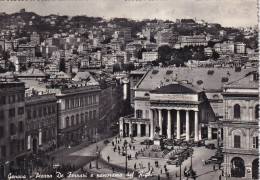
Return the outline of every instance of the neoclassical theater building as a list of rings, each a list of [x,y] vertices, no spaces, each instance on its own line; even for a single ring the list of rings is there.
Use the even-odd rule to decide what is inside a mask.
[[[223,138],[222,124],[219,128],[218,120],[222,121],[224,111],[222,91],[222,86],[228,83],[242,78],[253,69],[242,69],[238,71],[233,68],[173,68],[160,68],[148,70],[147,71],[133,88],[130,94],[134,108],[135,114],[120,118],[119,125],[120,136],[124,137],[133,136],[145,136],[153,139],[157,135],[161,135],[168,139],[176,139],[193,140],[197,141],[204,138],[211,139],[217,139],[218,133]],[[161,130],[159,132],[155,132],[157,128]]]
[[[259,179],[259,156],[258,141],[259,129],[258,125],[259,115],[259,83],[258,85],[259,76],[257,72],[256,72],[229,84],[223,86],[224,108],[225,112],[223,121],[224,137],[224,167],[225,175],[233,179],[243,178],[248,179]]]

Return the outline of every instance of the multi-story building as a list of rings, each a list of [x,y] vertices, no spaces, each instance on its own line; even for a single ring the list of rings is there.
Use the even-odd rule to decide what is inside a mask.
[[[40,43],[40,36],[36,33],[38,32],[33,32],[33,33],[30,37],[31,43],[34,45],[39,45]]]
[[[238,178],[247,179],[259,179],[259,161],[258,138],[259,133],[258,129],[259,111],[259,83],[258,85],[259,76],[257,72],[254,72],[249,75],[245,77],[233,82],[223,86],[224,108],[224,119],[223,123],[224,135],[224,171],[226,176],[231,179],[240,179]]]
[[[97,132],[98,123],[99,115],[99,99],[100,89],[99,85],[92,85],[86,86],[80,83],[78,87],[73,87],[61,89],[60,92],[56,96],[58,99],[58,118],[59,116],[58,123],[58,146],[67,145],[74,141],[75,142],[79,141],[83,138],[89,136],[95,136]]]
[[[1,152],[0,157],[0,177],[7,177],[9,172],[15,173],[15,170],[17,170],[17,167],[22,166],[24,159],[26,151],[25,146],[25,135],[24,131],[25,131],[24,125],[25,121],[25,102],[24,97],[25,91],[25,87],[24,83],[18,82],[0,82],[0,148]]]
[[[236,43],[235,45],[235,49],[236,51],[235,52],[239,54],[245,54],[246,52],[246,44],[242,43]]]
[[[26,112],[26,121],[25,126],[26,132],[25,134],[27,143],[26,149],[31,153],[36,154],[40,151],[52,150],[55,149],[57,141],[57,107],[56,98],[55,94],[46,94],[44,95],[35,95],[28,97],[27,96],[25,100]]]
[[[142,61],[146,62],[150,62],[154,61],[158,59],[158,52],[143,52],[142,55]]]

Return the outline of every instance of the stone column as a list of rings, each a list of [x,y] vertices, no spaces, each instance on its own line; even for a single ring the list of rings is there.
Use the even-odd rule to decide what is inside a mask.
[[[198,115],[198,111],[195,111],[195,117],[194,124],[195,130],[194,128],[195,137],[195,141],[198,141],[199,139],[199,128]]]
[[[212,129],[209,125],[208,128],[208,140],[212,140]]]
[[[137,123],[137,136],[140,137],[141,137],[141,123]]]
[[[154,120],[153,117],[154,119],[153,115],[153,111],[151,108],[150,113],[150,138],[153,139],[154,139]]]
[[[162,135],[162,110],[160,109],[158,109],[159,119],[159,124],[160,130],[159,135]]]
[[[190,139],[190,132],[189,119],[189,112],[190,111],[186,110],[186,141],[189,141]]]
[[[133,126],[132,128],[133,125],[131,121],[129,123],[129,137],[133,136]]]
[[[146,137],[149,137],[149,123],[147,123],[145,124],[146,128],[145,130],[146,134]]]
[[[202,134],[201,127],[201,123],[199,123],[199,140],[202,140]]]
[[[177,110],[177,139],[180,139],[181,137],[181,131],[180,127],[181,123],[180,122],[180,112],[181,111]]]
[[[120,137],[121,137],[125,136],[123,134],[126,132],[123,132],[123,126],[124,122],[123,124],[123,118],[121,116],[119,126]]]
[[[168,110],[168,116],[167,121],[168,119],[167,132],[167,138],[170,139],[172,138],[171,127],[171,110]]]

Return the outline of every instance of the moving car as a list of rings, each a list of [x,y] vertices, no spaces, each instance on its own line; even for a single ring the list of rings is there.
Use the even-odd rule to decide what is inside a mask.
[[[205,145],[206,148],[211,149],[215,149],[215,144],[211,144],[213,143]]]
[[[222,161],[216,158],[211,157],[211,158],[205,161],[206,166],[207,165],[214,164],[218,164],[222,163]]]
[[[145,139],[145,140],[139,143],[142,145],[153,145],[153,141],[149,139]]]

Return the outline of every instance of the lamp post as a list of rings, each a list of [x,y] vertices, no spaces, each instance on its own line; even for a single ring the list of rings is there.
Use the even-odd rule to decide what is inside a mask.
[[[97,139],[97,133],[96,135],[96,167],[98,170],[98,152]]]
[[[125,157],[126,155],[125,164],[125,174],[129,173],[128,172],[127,167],[127,142],[126,139],[124,143],[125,151]]]

